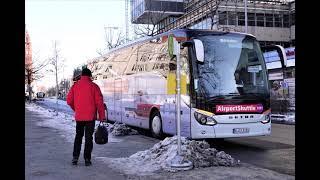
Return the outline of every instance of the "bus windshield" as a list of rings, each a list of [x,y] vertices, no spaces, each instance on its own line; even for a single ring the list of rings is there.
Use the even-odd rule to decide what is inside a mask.
[[[207,35],[196,37],[194,38],[201,40],[204,46],[204,62],[195,63],[193,70],[195,74],[194,84],[196,93],[205,98],[209,98],[217,96],[226,95],[268,95],[269,92],[266,69],[262,53],[259,45],[256,39],[250,36],[239,34],[225,34],[221,35]]]

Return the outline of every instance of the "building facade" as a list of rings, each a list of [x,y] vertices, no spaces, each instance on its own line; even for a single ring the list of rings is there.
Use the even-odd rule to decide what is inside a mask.
[[[132,23],[137,24],[155,24],[157,28],[157,33],[160,33],[179,28],[210,29],[241,32],[245,32],[245,15],[244,0],[133,0],[131,3],[131,7]],[[286,47],[295,46],[295,1],[277,0],[252,0],[247,2],[248,33],[255,35],[262,46],[273,44],[278,44]]]

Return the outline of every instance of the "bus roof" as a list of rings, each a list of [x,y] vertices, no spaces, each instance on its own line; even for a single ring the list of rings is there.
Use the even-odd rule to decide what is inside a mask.
[[[218,34],[222,33],[235,34],[239,34],[246,35],[250,36],[255,37],[254,35],[246,33],[238,32],[232,32],[213,30],[195,29],[174,29],[176,30],[171,30],[167,32],[162,33],[155,36],[149,37],[151,36],[143,37],[138,39],[112,49],[102,56],[103,59],[106,55],[107,55],[118,50],[125,48],[130,47],[136,44],[156,39],[169,34],[181,32],[185,32],[187,35],[187,36],[194,33],[198,33],[213,34],[217,33]],[[101,57],[99,57],[92,59],[95,60],[101,58]]]

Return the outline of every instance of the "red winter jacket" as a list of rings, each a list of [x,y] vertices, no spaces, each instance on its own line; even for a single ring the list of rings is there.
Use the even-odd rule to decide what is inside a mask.
[[[75,112],[75,120],[78,121],[89,121],[96,120],[97,118],[97,110],[99,115],[99,120],[101,121],[105,120],[105,109],[103,99],[103,97],[100,89],[99,86],[92,82],[89,76],[81,76],[81,79],[72,86],[67,96],[67,103]]]

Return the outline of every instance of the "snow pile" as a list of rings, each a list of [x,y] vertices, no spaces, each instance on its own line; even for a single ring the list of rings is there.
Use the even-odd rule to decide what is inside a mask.
[[[127,158],[113,158],[99,157],[104,161],[109,164],[111,168],[115,169],[119,169],[119,168],[127,174],[131,174],[148,175],[161,170],[175,172],[175,169],[171,168],[170,163],[177,155],[177,136],[172,137],[168,137],[162,141],[156,144],[151,148],[147,150],[138,152],[134,154]],[[181,148],[183,160],[181,161],[188,160],[193,162],[193,166],[196,168],[214,166],[236,166],[240,164],[240,161],[233,158],[228,154],[223,151],[219,151],[214,148],[210,148],[209,144],[204,141],[187,140],[186,138],[182,137],[181,140]]]
[[[135,135],[139,133],[135,130],[122,123],[116,122],[112,125],[107,126],[109,127],[109,133],[110,131],[112,135],[117,136],[118,136]]]
[[[233,158],[228,154],[227,154],[223,151],[219,151],[214,148],[210,148],[210,146],[207,142],[203,141],[196,141],[192,140],[194,141],[188,141],[186,150],[187,148],[186,158],[191,160],[196,168],[199,167],[220,166],[234,166],[239,165],[240,161]]]

